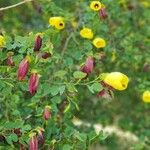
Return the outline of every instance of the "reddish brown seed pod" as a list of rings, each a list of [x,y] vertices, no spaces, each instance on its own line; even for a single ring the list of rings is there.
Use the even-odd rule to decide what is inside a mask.
[[[28,86],[30,94],[33,95],[36,93],[38,87],[40,75],[38,73],[34,73],[34,72],[30,75],[29,84],[29,88]]]
[[[22,81],[23,80],[24,80],[28,72],[29,66],[29,60],[30,62],[29,57],[27,57],[23,59],[20,63],[18,68],[17,75],[18,80]]]
[[[43,117],[45,120],[49,120],[51,116],[51,107],[49,106],[45,106],[44,113],[43,112]]]
[[[34,52],[35,52],[39,51],[42,45],[42,39],[40,35],[38,35],[35,40],[34,47]]]

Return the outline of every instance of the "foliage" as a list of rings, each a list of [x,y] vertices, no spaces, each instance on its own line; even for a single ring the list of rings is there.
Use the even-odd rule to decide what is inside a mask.
[[[44,144],[39,143],[39,148],[42,149],[84,150],[89,149],[90,145],[97,143],[107,146],[108,149],[117,149],[117,137],[113,136],[107,138],[106,134],[102,132],[96,133],[93,126],[85,128],[74,124],[74,120],[79,118],[83,121],[88,122],[92,125],[98,123],[105,125],[115,124],[124,130],[130,131],[139,137],[140,142],[136,145],[132,144],[125,148],[142,149],[150,149],[149,110],[149,105],[141,100],[141,96],[144,91],[150,90],[150,78],[149,74],[150,70],[150,61],[149,57],[150,39],[149,35],[150,27],[149,19],[150,15],[149,4],[147,0],[138,0],[128,1],[121,0],[115,1],[109,0],[101,1],[105,6],[107,17],[102,18],[99,11],[90,8],[91,1],[83,0],[39,0],[0,12],[0,30],[6,41],[0,49],[0,127],[0,149],[18,149],[22,146],[28,149],[31,138],[35,136],[39,139],[42,139],[41,134],[44,138]],[[114,91],[116,84],[107,85],[102,82],[110,72],[121,72],[129,77],[129,87],[124,91]],[[12,0],[8,1],[0,0],[0,6],[11,5],[20,1]],[[88,28],[91,30],[86,39],[81,34],[82,28]],[[18,80],[17,71],[20,66],[20,76],[25,76],[24,80]],[[53,26],[50,22],[49,17],[60,17],[62,18],[54,18]],[[94,41],[95,38],[100,39],[100,48]],[[22,67],[26,66],[27,73],[23,74]],[[120,84],[122,79],[119,75],[116,80]],[[59,23],[63,23],[63,28],[58,27]],[[24,60],[22,65],[18,65]],[[48,105],[49,109],[45,111]]]

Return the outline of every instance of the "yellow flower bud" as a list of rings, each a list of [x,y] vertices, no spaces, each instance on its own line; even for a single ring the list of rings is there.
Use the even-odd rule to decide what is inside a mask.
[[[88,39],[92,39],[93,37],[93,33],[91,29],[89,28],[83,28],[80,32],[81,37]]]
[[[4,47],[6,43],[5,39],[1,34],[0,36],[0,48]]]
[[[100,2],[98,1],[92,1],[90,4],[90,8],[95,11],[99,11],[100,10],[102,6]]]
[[[145,91],[142,96],[142,100],[146,103],[150,103],[150,91]]]
[[[117,90],[125,90],[127,88],[129,80],[127,76],[119,72],[114,72],[107,74],[103,81],[110,86]]]
[[[64,29],[65,25],[64,20],[62,17],[51,17],[49,20],[49,24],[59,30],[60,30]]]
[[[93,41],[93,45],[97,48],[104,48],[106,45],[106,43],[104,39],[100,38],[95,38]]]

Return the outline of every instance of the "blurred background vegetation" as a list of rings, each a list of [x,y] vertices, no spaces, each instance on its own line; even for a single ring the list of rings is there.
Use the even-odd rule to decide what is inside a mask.
[[[104,36],[108,42],[108,46],[105,50],[104,59],[100,60],[96,68],[103,72],[118,71],[126,73],[130,79],[130,83],[128,89],[123,92],[115,92],[115,99],[110,101],[97,98],[93,95],[92,97],[88,89],[81,88],[79,91],[78,98],[80,102],[79,106],[82,110],[75,112],[76,117],[86,122],[90,122],[92,124],[99,123],[105,126],[110,125],[116,125],[124,131],[129,131],[136,135],[139,139],[141,143],[134,143],[118,138],[115,134],[108,137],[106,141],[99,143],[101,148],[100,149],[116,150],[131,149],[139,150],[150,149],[150,105],[143,103],[141,99],[142,92],[147,89],[150,89],[150,23],[150,0],[101,0],[106,5],[106,9],[108,14],[108,19],[105,21],[98,24],[93,22],[94,19],[88,14],[84,17],[82,9],[90,1],[84,0],[52,0],[38,0],[7,10],[0,12],[0,33],[13,36],[16,35],[27,35],[31,32],[41,32],[48,27],[48,20],[50,16],[54,16],[58,14],[67,17],[67,20],[73,19],[78,20],[82,18],[85,24],[99,30],[98,34]],[[20,0],[0,0],[0,7],[5,7],[20,2]],[[83,54],[73,54],[78,56]],[[89,129],[82,128],[82,130],[87,130]],[[70,55],[71,59],[73,57],[71,53]],[[51,2],[51,6],[47,4]],[[85,22],[87,18],[88,22]]]

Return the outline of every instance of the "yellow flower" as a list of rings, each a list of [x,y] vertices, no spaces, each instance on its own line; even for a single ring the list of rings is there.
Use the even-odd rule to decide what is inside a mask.
[[[3,48],[6,43],[5,39],[1,34],[0,36],[0,49],[2,46]]]
[[[97,48],[104,48],[106,45],[106,43],[104,39],[100,38],[95,38],[93,41],[93,45]]]
[[[127,88],[129,80],[127,76],[119,72],[111,72],[113,73],[108,73],[104,79],[104,82],[112,87],[117,90],[125,90]]]
[[[92,1],[90,4],[90,8],[95,11],[99,11],[100,10],[102,5],[101,4],[99,1]]]
[[[80,32],[81,37],[89,39],[92,39],[93,37],[93,33],[91,29],[87,28],[83,28]]]
[[[62,17],[51,17],[49,20],[49,24],[57,29],[61,30],[64,29],[65,25],[64,21]]]
[[[145,91],[143,94],[142,99],[144,102],[149,103],[150,103],[150,91]]]

